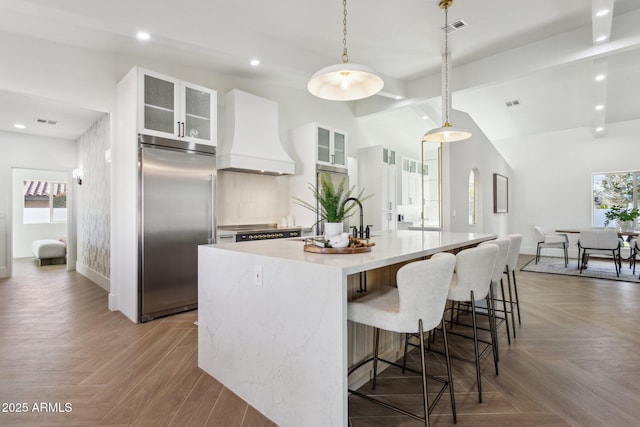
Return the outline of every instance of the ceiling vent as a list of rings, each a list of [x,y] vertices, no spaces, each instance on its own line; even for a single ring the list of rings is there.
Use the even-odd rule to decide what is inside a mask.
[[[442,27],[442,29],[447,31],[448,34],[461,30],[467,27],[468,25],[465,20],[460,19],[449,23],[446,27]]]
[[[505,102],[506,107],[512,107],[519,106],[520,104],[520,100],[513,100]]]
[[[43,119],[41,118],[36,118],[36,122],[39,124],[45,124],[52,125],[56,125],[58,122],[54,120]]]

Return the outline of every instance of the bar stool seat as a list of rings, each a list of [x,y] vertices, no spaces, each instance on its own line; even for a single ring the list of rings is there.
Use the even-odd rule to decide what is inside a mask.
[[[429,427],[429,414],[447,388],[449,389],[453,418],[456,423],[455,401],[448,348],[445,340],[445,347],[447,371],[447,379],[429,376],[426,371],[424,340],[424,333],[433,330],[441,323],[456,259],[454,255],[446,253],[439,253],[426,260],[409,263],[399,269],[396,276],[397,288],[385,287],[374,291],[363,297],[348,303],[348,320],[375,328],[374,335],[374,356],[366,359],[350,368],[349,374],[373,360],[373,378],[372,386],[375,390],[377,378],[377,365],[379,361],[402,368],[401,364],[379,358],[379,337],[380,329],[401,333],[416,333],[420,336],[421,348],[421,371],[413,371],[422,375],[424,416],[390,404],[355,390],[348,390],[353,394],[423,422],[425,426]],[[434,379],[442,384],[435,400],[429,405],[427,390],[427,378]]]

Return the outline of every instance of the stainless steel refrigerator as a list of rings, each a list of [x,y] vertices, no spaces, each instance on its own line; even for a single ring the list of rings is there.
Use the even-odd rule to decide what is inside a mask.
[[[198,266],[198,245],[215,243],[215,193],[216,185],[215,148],[182,141],[139,135],[139,198],[138,203],[139,221],[138,225],[139,235],[138,249],[140,322],[144,322],[162,316],[197,308],[198,286],[197,274]]]

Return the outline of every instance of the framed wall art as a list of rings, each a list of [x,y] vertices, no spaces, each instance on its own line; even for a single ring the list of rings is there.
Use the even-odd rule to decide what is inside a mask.
[[[508,213],[508,178],[499,174],[495,173],[493,175],[493,213]]]

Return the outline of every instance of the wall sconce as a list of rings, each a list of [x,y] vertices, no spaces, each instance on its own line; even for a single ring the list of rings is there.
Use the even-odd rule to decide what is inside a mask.
[[[82,185],[83,171],[82,169],[78,168],[72,170],[72,177],[77,180],[78,185]]]

